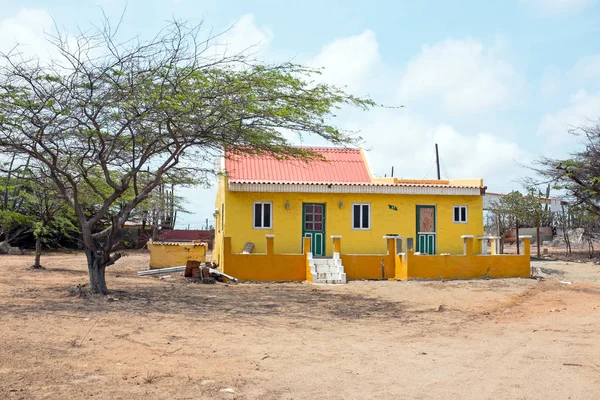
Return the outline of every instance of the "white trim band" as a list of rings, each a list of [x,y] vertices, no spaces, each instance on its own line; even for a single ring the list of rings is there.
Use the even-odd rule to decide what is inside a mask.
[[[424,195],[455,195],[478,196],[482,195],[481,188],[473,187],[439,187],[417,186],[387,185],[386,186],[368,185],[344,185],[334,184],[330,185],[304,184],[264,184],[242,183],[234,183],[228,182],[229,191],[252,192],[293,193],[340,193],[363,194],[373,193],[374,194],[401,194]]]

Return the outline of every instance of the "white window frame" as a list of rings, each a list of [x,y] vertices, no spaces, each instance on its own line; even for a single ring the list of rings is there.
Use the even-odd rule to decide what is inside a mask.
[[[273,229],[273,203],[266,201],[259,201],[253,202],[252,211],[252,225],[253,229],[269,230]],[[256,207],[257,203],[261,205],[261,225],[265,224],[264,223],[264,205],[269,203],[270,207],[270,218],[268,227],[262,226],[255,226],[256,218]]]
[[[352,211],[351,226],[353,230],[371,230],[371,204],[369,203],[352,203]],[[362,219],[363,221],[362,214],[363,206],[365,206],[365,204],[368,208],[368,226],[367,228],[361,227],[357,228],[354,226],[355,212],[355,206],[360,206],[360,211],[361,215],[359,220],[361,225],[362,225]]]
[[[468,222],[468,206],[464,205],[455,205],[457,206],[453,206],[452,213],[452,217],[453,223],[458,224],[467,224]],[[455,219],[455,213],[456,209],[459,209],[459,219],[462,214],[461,209],[465,208],[465,219],[464,221],[458,220]]]

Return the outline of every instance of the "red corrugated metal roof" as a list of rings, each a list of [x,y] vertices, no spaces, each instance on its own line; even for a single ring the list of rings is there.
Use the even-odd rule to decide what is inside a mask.
[[[326,159],[326,161],[314,161],[304,162],[296,160],[279,160],[270,156],[246,154],[226,154],[225,161],[225,167],[230,183],[239,184],[303,184],[320,185],[327,184],[357,186],[393,186],[447,188],[480,188],[480,186],[460,185],[454,185],[446,183],[422,182],[402,182],[390,183],[374,182],[371,176],[364,157],[359,149],[333,148],[321,148],[309,148]]]
[[[331,148],[309,148],[314,152],[324,157],[326,161],[314,161],[306,162],[295,160],[279,160],[273,157],[261,155],[226,155],[225,167],[231,183],[286,183],[347,184],[351,183],[358,184],[371,184],[372,180],[366,163],[359,149]]]
[[[160,239],[166,241],[182,241],[203,240],[207,241],[211,239],[214,234],[214,231],[208,230],[174,230],[162,229],[159,234]]]

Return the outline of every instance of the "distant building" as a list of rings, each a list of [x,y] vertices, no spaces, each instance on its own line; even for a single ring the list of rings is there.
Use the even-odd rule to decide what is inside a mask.
[[[569,203],[559,198],[546,198],[540,197],[539,199],[541,204],[549,204],[550,211],[553,213],[562,212],[562,205],[567,206]],[[493,209],[494,204],[498,202],[505,194],[496,193],[490,192],[486,192],[483,198],[483,209],[486,211]]]

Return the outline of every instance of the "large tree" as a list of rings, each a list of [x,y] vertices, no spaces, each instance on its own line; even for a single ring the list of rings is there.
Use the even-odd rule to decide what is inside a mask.
[[[535,171],[554,184],[555,188],[565,192],[565,197],[576,207],[583,206],[593,213],[600,216],[600,124],[595,126],[578,128],[570,132],[577,138],[583,139],[582,144],[583,148],[571,154],[566,158],[557,159],[545,157],[538,161]]]
[[[340,89],[316,82],[317,71],[290,63],[267,65],[240,54],[232,55],[216,44],[213,35],[200,40],[200,27],[178,22],[169,23],[154,39],[145,41],[138,39],[118,40],[118,32],[107,20],[99,30],[71,36],[59,33],[49,38],[49,45],[54,46],[59,55],[48,61],[23,55],[17,48],[0,58],[0,150],[17,154],[22,160],[27,159],[44,178],[54,182],[58,192],[73,208],[80,226],[87,261],[91,292],[106,294],[105,269],[121,257],[115,250],[119,239],[117,233],[130,214],[163,181],[177,184],[180,179],[206,181],[213,159],[227,148],[240,152],[265,153],[281,157],[314,158],[311,152],[293,147],[287,136],[289,132],[317,135],[335,144],[351,144],[357,139],[353,134],[336,128],[331,121],[337,108],[348,105],[366,109],[374,105],[373,101],[348,95]],[[87,199],[91,195],[100,200],[91,208]]]

